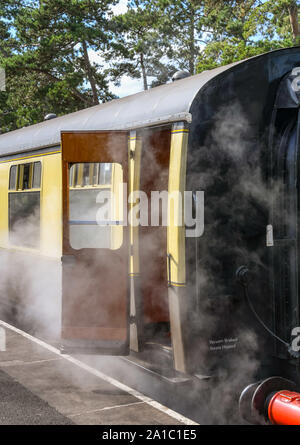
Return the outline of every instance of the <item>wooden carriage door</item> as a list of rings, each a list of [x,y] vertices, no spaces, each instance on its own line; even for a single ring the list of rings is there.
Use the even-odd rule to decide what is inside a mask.
[[[129,310],[128,287],[128,232],[126,222],[127,187],[128,167],[128,136],[126,132],[116,132],[101,131],[97,132],[62,132],[63,212],[62,301],[62,351],[122,355],[128,354]]]

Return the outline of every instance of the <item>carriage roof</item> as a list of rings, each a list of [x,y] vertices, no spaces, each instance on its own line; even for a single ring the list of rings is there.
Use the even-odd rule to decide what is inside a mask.
[[[0,135],[0,156],[5,156],[17,153],[35,150],[48,147],[60,145],[61,131],[83,130],[127,130],[185,120],[190,123],[192,118],[190,111],[193,101],[204,86],[224,72],[232,69],[238,64],[243,64],[250,59],[224,66],[167,84],[119,99],[117,99],[69,114]],[[253,57],[253,60],[266,55]],[[275,53],[288,50],[276,50]]]
[[[229,67],[222,66],[216,69],[167,84],[119,99],[115,99],[108,102],[75,112],[30,126],[6,133],[0,136],[0,156],[54,146],[60,144],[61,131],[83,130],[125,130],[181,120],[191,121],[189,110],[194,98],[200,89],[208,82]]]

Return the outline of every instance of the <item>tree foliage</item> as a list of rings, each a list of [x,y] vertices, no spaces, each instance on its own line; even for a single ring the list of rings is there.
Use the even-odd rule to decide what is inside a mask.
[[[176,68],[167,55],[169,45],[167,44],[168,38],[167,34],[161,32],[162,25],[164,18],[162,12],[153,1],[130,0],[128,3],[128,11],[125,13],[114,18],[113,22],[115,26],[115,39],[113,40],[110,48],[106,54],[106,61],[111,63],[109,73],[114,82],[118,83],[124,74],[133,78],[142,78],[144,90],[159,83],[165,83]]]
[[[160,29],[161,33],[166,35],[168,46],[168,55],[176,62],[178,69],[188,70],[191,74],[195,74],[196,68],[196,62],[203,46],[206,42],[211,31],[204,13],[205,2],[201,0],[153,0],[159,7],[163,14],[163,18]]]
[[[114,97],[109,88],[111,82],[118,84],[124,75],[142,79],[144,90],[168,81],[177,69],[187,70],[192,74],[275,49],[300,44],[299,9],[299,0],[128,0],[127,12],[117,15],[113,14],[113,7],[121,0],[0,0],[0,66],[6,68],[7,88],[5,92],[0,92],[0,128],[2,132],[41,121],[46,113],[53,112],[59,115],[74,111],[109,100]]]
[[[59,115],[93,105],[112,98],[108,88],[108,81],[101,66],[91,63],[88,50],[92,48],[98,51],[104,51],[111,38],[110,19],[110,8],[113,3],[107,0],[71,0],[67,2],[60,0],[21,0],[13,8],[8,1],[2,23],[6,24],[6,39],[2,40],[0,55],[0,64],[5,68],[7,77],[7,88],[5,104],[5,110],[1,109],[6,118],[2,119],[2,131],[4,130],[31,124],[40,121],[46,113],[53,112]],[[9,55],[6,54],[8,47],[10,51]]]
[[[291,14],[293,15],[294,21],[298,21],[299,7],[295,1],[281,0],[264,1],[256,0],[231,0],[227,1],[213,0],[207,0],[205,6],[205,14],[207,21],[212,33],[208,41],[199,58],[197,68],[198,72],[218,66],[223,65],[249,57],[283,47],[287,47],[298,43],[300,33],[296,34],[296,25],[293,30],[291,23]]]

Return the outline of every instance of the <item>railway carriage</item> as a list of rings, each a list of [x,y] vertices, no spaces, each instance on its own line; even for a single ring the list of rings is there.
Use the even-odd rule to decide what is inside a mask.
[[[206,381],[225,374],[238,381],[237,391],[253,381],[279,375],[282,380],[267,391],[292,388],[287,381],[299,386],[298,356],[289,350],[292,329],[299,326],[297,153],[299,148],[300,50],[296,47],[276,51],[189,77],[140,93],[0,135],[0,248],[2,269],[1,294],[3,316],[15,316],[21,322],[55,335],[59,330],[59,340],[63,351],[118,355],[135,354],[158,368],[170,367],[177,373],[196,377]],[[127,198],[139,189],[150,200],[152,191],[175,193],[173,204],[160,209],[159,222],[164,210],[169,212],[169,225],[131,224],[133,203]],[[204,231],[187,238],[187,227],[171,222],[182,217],[183,209],[176,192],[193,191],[193,212],[199,207],[197,191],[204,192]],[[102,222],[101,209],[105,203],[99,196],[99,191],[116,197],[106,208],[106,219]],[[241,407],[251,405],[247,398],[260,385],[255,384],[242,398]]]

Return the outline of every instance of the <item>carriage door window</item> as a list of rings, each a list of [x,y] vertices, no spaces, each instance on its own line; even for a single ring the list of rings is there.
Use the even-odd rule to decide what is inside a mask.
[[[121,165],[117,163],[77,163],[71,165],[69,171],[69,234],[70,244],[73,249],[94,248],[106,248],[114,250],[120,248],[123,242],[123,229],[122,225],[123,211],[123,170]]]
[[[34,248],[38,248],[40,241],[40,196],[41,174],[41,162],[30,163],[15,165],[10,168],[9,187],[9,194],[8,198],[9,206],[9,240],[12,245]]]

